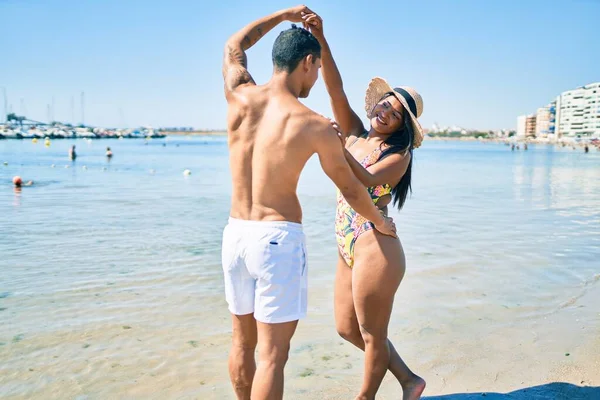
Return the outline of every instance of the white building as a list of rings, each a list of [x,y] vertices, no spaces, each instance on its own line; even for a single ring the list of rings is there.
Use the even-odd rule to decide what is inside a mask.
[[[536,114],[520,116],[517,119],[517,131],[516,136],[519,138],[531,137],[535,137],[536,123]]]
[[[519,137],[524,138],[526,135],[527,115],[522,115],[517,118],[517,131],[516,136]]]
[[[556,102],[556,130],[558,137],[573,137],[577,136],[586,137],[600,137],[600,82],[586,85],[573,90],[567,91],[558,96]]]

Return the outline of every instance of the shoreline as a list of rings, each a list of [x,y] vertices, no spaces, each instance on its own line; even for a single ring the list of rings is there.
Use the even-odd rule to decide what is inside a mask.
[[[50,140],[62,140],[85,139],[92,139],[96,140],[100,139],[104,140],[109,139],[149,139],[157,139],[164,138],[168,135],[159,134],[144,136],[125,135],[117,136],[109,136],[105,135],[99,136],[77,136],[73,137],[58,135],[47,135],[43,136],[37,135],[28,136],[22,135],[21,137],[17,137],[9,136],[11,137],[4,136],[0,134],[0,140],[31,140],[35,139],[40,140],[45,140],[46,138]]]
[[[517,146],[518,151],[520,145],[542,145],[563,148],[583,149],[587,146],[590,151],[595,147],[600,152],[600,142],[593,142],[590,140],[586,140],[576,141],[571,138],[573,140],[566,140],[550,141],[546,139],[532,139],[494,138],[454,137],[453,138],[437,137],[431,138],[425,137],[424,142],[428,141],[435,142],[473,142],[501,144],[508,146]]]
[[[0,140],[14,140],[45,139],[46,137],[52,140],[57,139],[142,139],[161,139],[169,136],[178,137],[200,137],[204,136],[219,137],[227,137],[227,132],[223,130],[196,130],[190,131],[168,130],[158,130],[159,133],[147,136],[141,135],[116,135],[82,136],[71,137],[60,135],[22,135],[18,137],[11,136],[7,136],[0,134]],[[587,145],[600,148],[600,143],[594,142],[588,138],[577,140],[574,138],[562,138],[558,140],[551,141],[547,139],[535,138],[518,138],[514,137],[506,138],[486,138],[469,136],[463,137],[448,137],[442,136],[430,137],[425,134],[424,141],[453,142],[471,142],[496,143],[508,145],[513,144],[529,144],[546,145],[583,147]]]
[[[227,132],[218,130],[216,131],[205,131],[203,130],[185,131],[160,130],[161,134],[164,134],[168,136],[227,136]]]

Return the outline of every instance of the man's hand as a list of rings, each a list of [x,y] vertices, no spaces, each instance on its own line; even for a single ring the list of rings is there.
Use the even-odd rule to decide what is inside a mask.
[[[314,15],[314,12],[304,5],[298,5],[300,6],[293,7],[286,10],[286,19],[291,22],[298,22],[296,23],[302,22],[305,28],[309,29],[308,28],[303,18],[306,15]]]
[[[374,224],[375,229],[381,233],[385,235],[391,236],[397,238],[396,229],[395,223],[394,223],[392,218],[382,215],[383,219],[383,222],[377,225]]]
[[[303,21],[305,28],[309,29],[312,34],[318,39],[322,38],[324,37],[323,28],[323,23],[322,18],[315,13],[303,14]]]

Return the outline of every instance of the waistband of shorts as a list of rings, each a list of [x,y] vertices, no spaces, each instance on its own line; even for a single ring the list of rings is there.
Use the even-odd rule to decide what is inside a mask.
[[[228,222],[230,226],[238,227],[251,228],[262,228],[271,229],[269,228],[279,229],[292,232],[303,232],[303,228],[302,224],[293,222],[285,221],[266,221],[244,220],[229,217]]]

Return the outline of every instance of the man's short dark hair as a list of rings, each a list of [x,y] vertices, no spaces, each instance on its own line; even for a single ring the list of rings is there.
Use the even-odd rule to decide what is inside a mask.
[[[293,72],[304,57],[311,55],[316,58],[321,58],[321,47],[318,41],[308,30],[292,25],[292,28],[281,32],[274,42],[272,53],[272,59],[274,67],[278,71],[285,71],[289,73]]]

